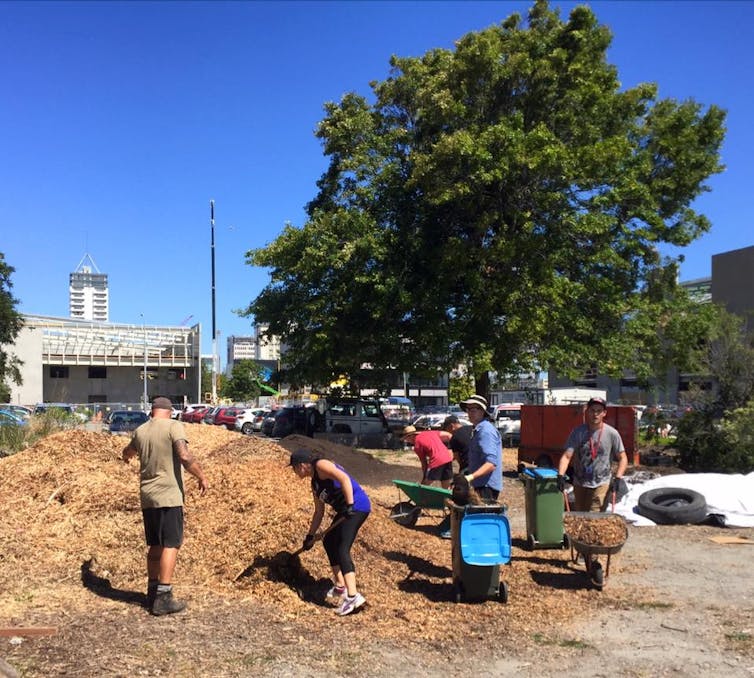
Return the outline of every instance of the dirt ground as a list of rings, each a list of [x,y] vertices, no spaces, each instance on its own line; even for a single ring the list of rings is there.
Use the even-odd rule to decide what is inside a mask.
[[[717,543],[710,537],[737,536],[754,540],[754,530],[698,526],[629,527],[629,537],[620,552],[612,556],[609,575],[603,591],[590,590],[583,566],[572,562],[568,549],[527,550],[523,485],[515,474],[515,450],[506,450],[504,492],[513,540],[512,565],[501,567],[501,577],[510,582],[510,602],[457,603],[453,600],[449,542],[436,537],[437,515],[426,515],[413,529],[397,526],[385,517],[399,497],[391,479],[418,480],[419,464],[412,452],[372,451],[366,455],[340,451],[335,456],[367,489],[375,507],[365,546],[355,554],[369,604],[357,614],[339,619],[322,600],[286,589],[290,600],[273,590],[236,584],[220,587],[211,571],[201,579],[191,553],[199,545],[189,541],[181,552],[175,583],[178,594],[190,602],[186,613],[154,619],[142,609],[142,595],[129,572],[116,573],[118,564],[53,567],[55,556],[28,546],[27,562],[5,555],[24,543],[24,522],[12,523],[13,529],[0,534],[0,675],[43,676],[371,676],[400,675],[409,678],[443,673],[532,676],[754,676],[754,545]],[[327,566],[319,555],[302,555],[314,589],[327,585]],[[26,500],[16,492],[0,494],[0,509],[6,518]],[[227,477],[211,488],[227,504],[238,490]],[[0,464],[1,489],[12,473],[21,473],[18,462]],[[385,559],[400,577],[389,577],[390,571],[362,572],[374,561],[377,570]],[[97,554],[115,552],[117,544],[105,533]],[[55,502],[54,492],[38,491],[42,511]],[[7,629],[49,629],[50,635],[14,634]],[[293,437],[280,442],[290,450],[302,443]],[[295,517],[297,536],[308,516]],[[378,532],[388,532],[393,541],[380,541]],[[138,555],[143,547],[135,538],[131,547]],[[295,483],[291,473],[280,481]]]

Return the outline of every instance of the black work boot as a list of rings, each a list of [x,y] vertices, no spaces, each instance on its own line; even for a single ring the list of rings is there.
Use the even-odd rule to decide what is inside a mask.
[[[149,610],[151,610],[155,601],[157,590],[158,582],[149,582],[148,584],[146,596],[145,607]]]
[[[176,613],[185,609],[186,605],[185,601],[180,601],[175,599],[172,594],[172,590],[165,592],[157,592],[151,611],[153,615],[158,616]]]

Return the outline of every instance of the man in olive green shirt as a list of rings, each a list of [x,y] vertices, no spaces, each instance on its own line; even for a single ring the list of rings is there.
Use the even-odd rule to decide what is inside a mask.
[[[178,551],[183,542],[183,507],[184,501],[183,468],[198,479],[201,495],[205,493],[208,487],[202,468],[189,451],[183,424],[171,418],[172,404],[168,398],[158,397],[153,400],[150,420],[136,429],[130,442],[123,450],[122,457],[125,462],[138,455],[140,462],[140,499],[148,548],[147,559],[148,584],[147,589],[147,607],[156,616],[178,612],[185,608],[185,603],[172,597],[172,579],[176,564]]]

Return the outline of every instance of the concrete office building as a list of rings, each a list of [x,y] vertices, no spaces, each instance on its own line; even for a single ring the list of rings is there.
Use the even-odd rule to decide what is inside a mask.
[[[104,323],[36,315],[22,315],[23,326],[13,345],[4,348],[22,361],[22,385],[11,384],[11,403],[30,405],[42,402],[64,402],[82,404],[105,403],[139,403],[143,400],[145,379],[148,401],[157,395],[167,396],[177,404],[200,401],[200,325],[175,327]]]
[[[89,254],[85,254],[75,271],[69,275],[69,313],[71,318],[101,322],[108,322],[109,316],[109,292],[107,275],[99,272],[93,259]]]
[[[746,319],[749,331],[754,330],[754,246],[713,255],[712,262],[711,295],[713,303],[722,304],[730,312]]]
[[[251,336],[238,336],[232,335],[227,338],[227,347],[226,370],[229,375],[234,364],[241,360],[255,360],[257,357],[257,342],[255,337]]]

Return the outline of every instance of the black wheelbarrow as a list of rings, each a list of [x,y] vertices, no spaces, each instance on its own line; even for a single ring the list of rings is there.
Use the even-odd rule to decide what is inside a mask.
[[[611,513],[583,512],[567,512],[564,517],[564,527],[566,536],[571,547],[571,558],[574,563],[578,562],[578,555],[582,556],[593,586],[601,591],[609,574],[611,555],[620,551],[628,537],[628,532],[625,519],[621,516]],[[599,543],[594,539],[595,528],[600,528],[592,521],[611,521],[613,526],[612,530],[616,536],[608,543]],[[604,571],[595,557],[599,555],[607,555]]]

